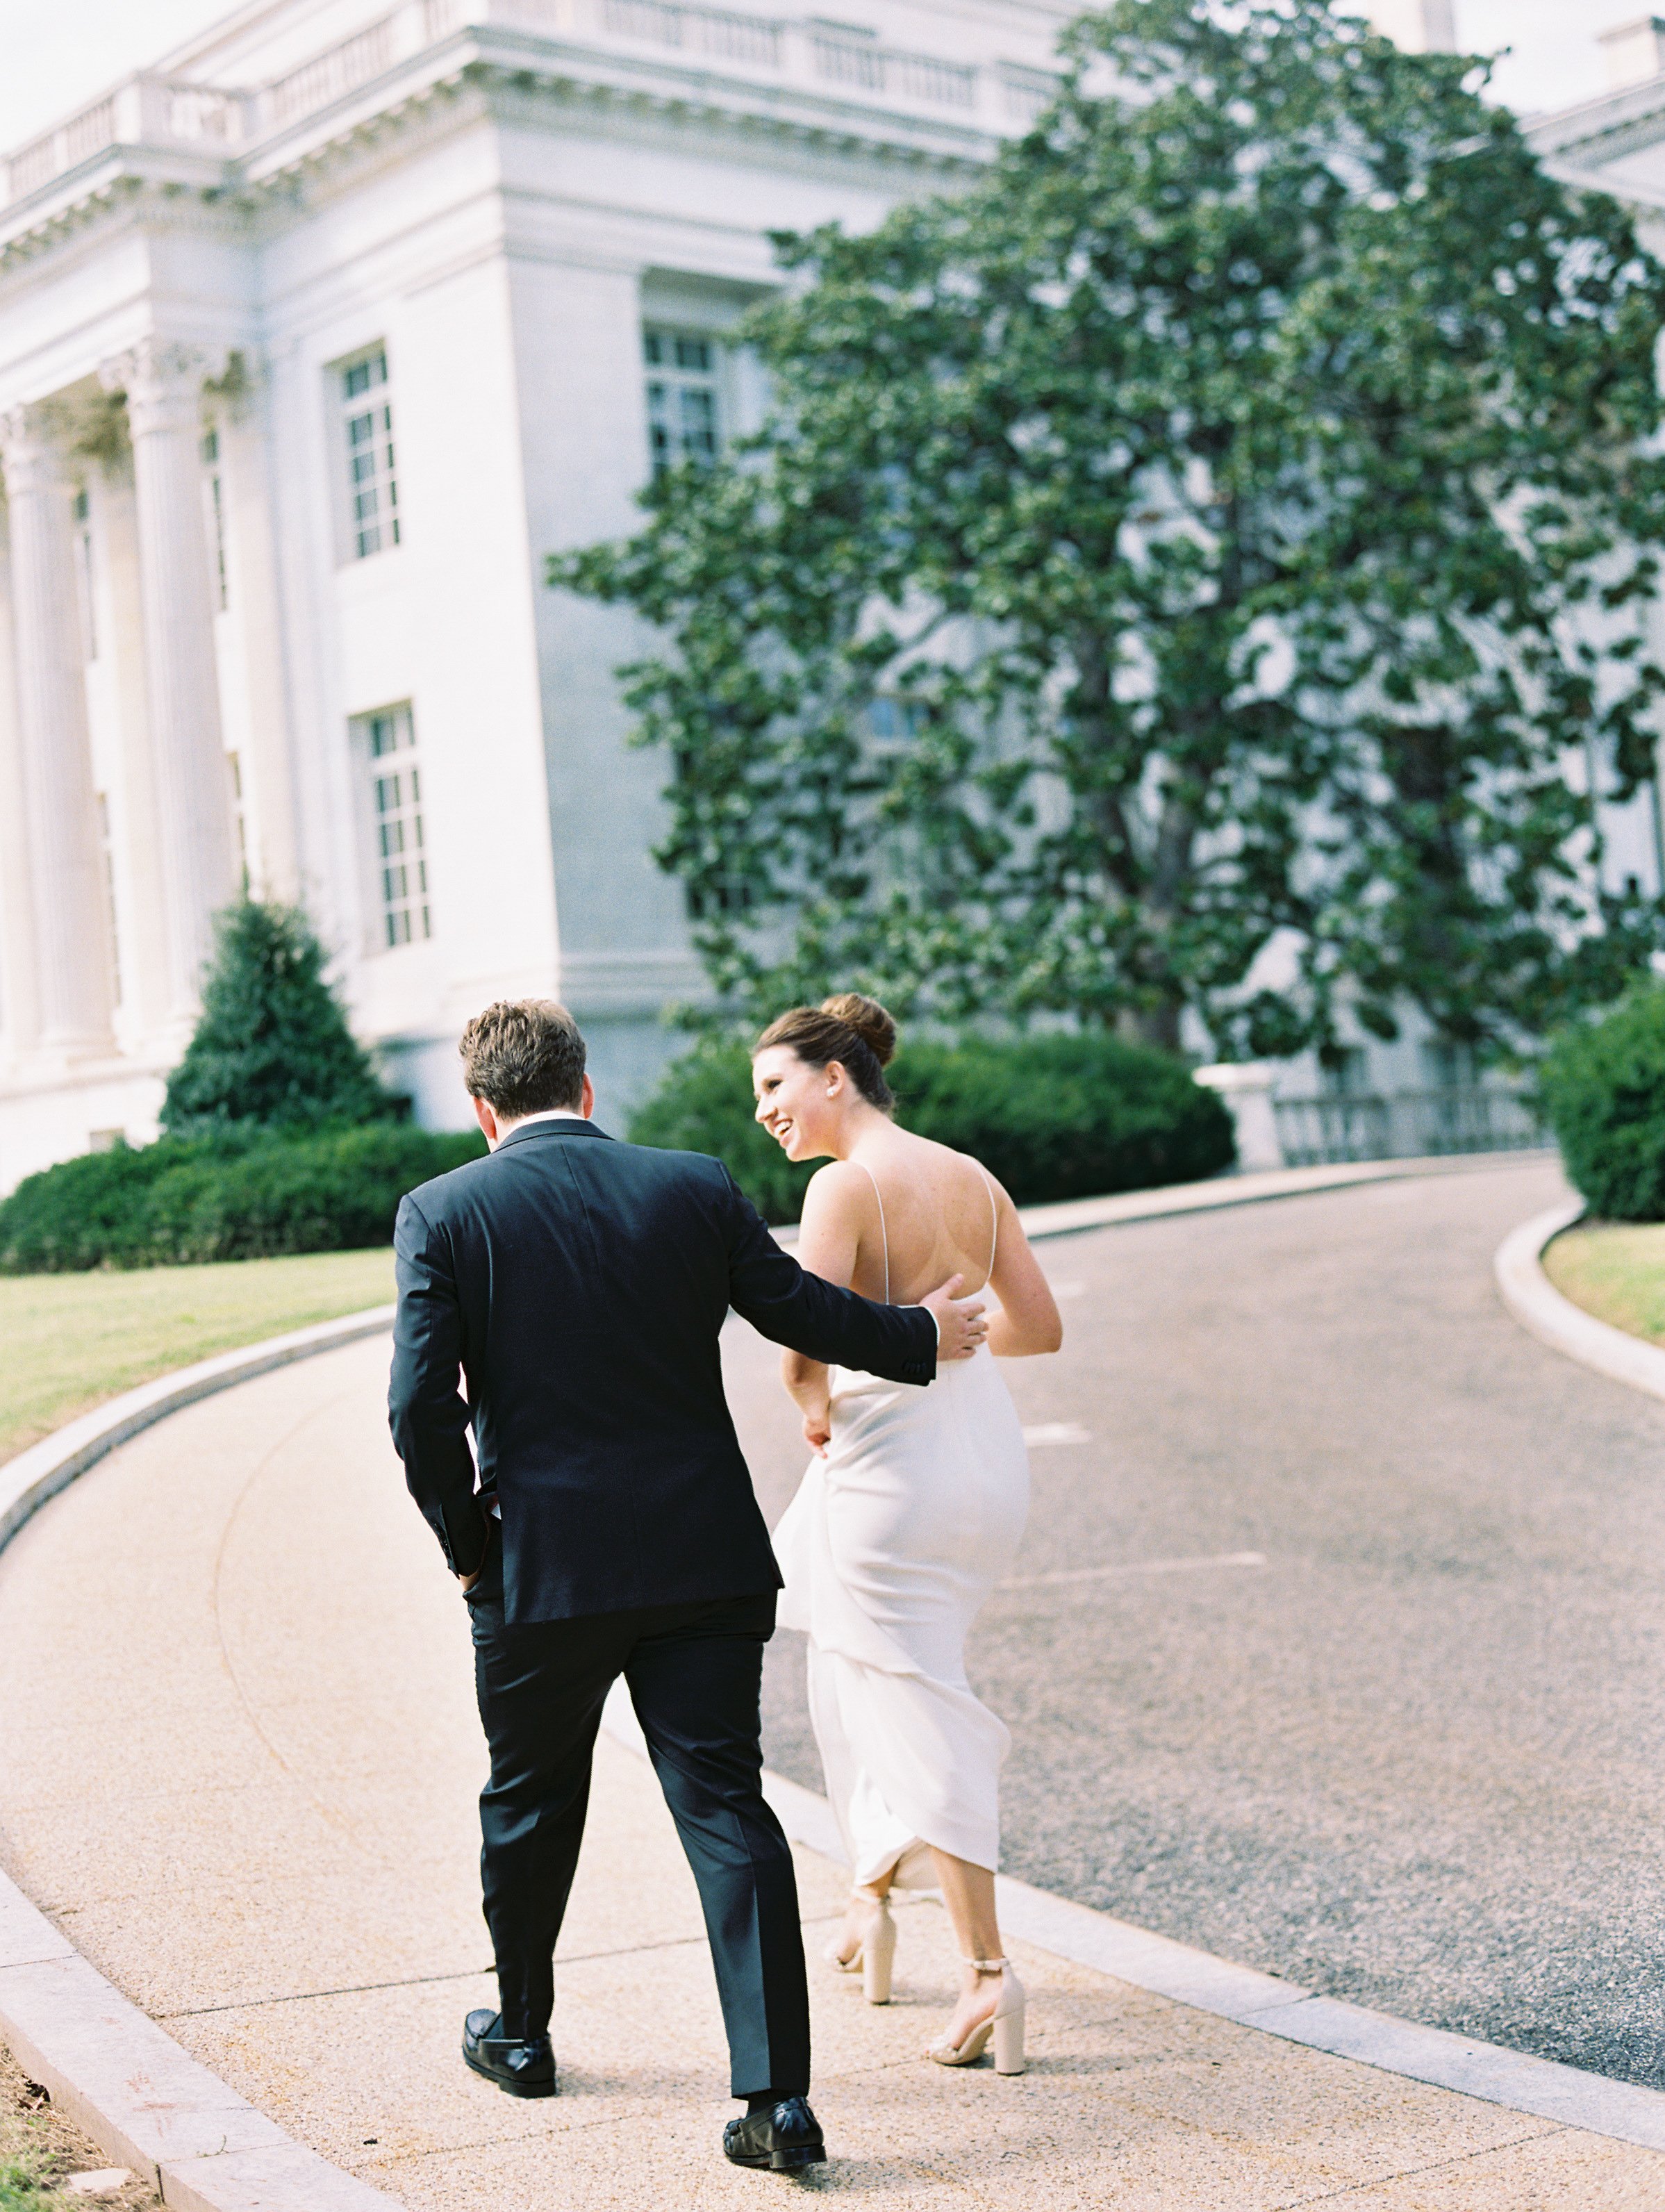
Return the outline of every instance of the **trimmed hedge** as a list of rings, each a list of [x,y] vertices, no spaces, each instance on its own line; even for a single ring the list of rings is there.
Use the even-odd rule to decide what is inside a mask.
[[[978,1158],[1022,1205],[1201,1180],[1230,1166],[1236,1154],[1231,1115],[1217,1095],[1197,1085],[1182,1063],[1165,1054],[1092,1033],[1049,1034],[1006,1042],[970,1038],[954,1047],[920,1042],[903,1050],[889,1073],[902,1126]],[[633,1116],[629,1134],[638,1143],[716,1153],[767,1218],[781,1223],[798,1218],[805,1185],[820,1161],[794,1167],[754,1120],[749,1054],[740,1044],[705,1042],[671,1066],[655,1093]]]
[[[1548,1054],[1540,1073],[1540,1093],[1560,1146],[1569,1177],[1596,1214],[1617,1221],[1665,1220],[1665,985],[1641,988],[1601,1021],[1565,1032]]]
[[[210,1139],[167,1139],[138,1149],[122,1145],[65,1162],[27,1179],[0,1206],[0,1273],[13,1274],[179,1264],[363,1248],[389,1243],[399,1200],[409,1189],[485,1152],[479,1133],[436,1133],[390,1122],[293,1135],[228,1132]]]
[[[775,1140],[756,1123],[749,1054],[739,1043],[707,1041],[670,1065],[655,1091],[630,1115],[627,1133],[631,1141],[663,1149],[692,1151],[714,1155],[727,1165],[741,1188],[769,1221],[781,1224],[799,1219],[805,1187],[818,1162],[794,1167]]]

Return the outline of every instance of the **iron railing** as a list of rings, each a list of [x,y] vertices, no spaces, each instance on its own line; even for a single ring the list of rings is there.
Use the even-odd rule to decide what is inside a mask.
[[[1401,1092],[1389,1096],[1348,1093],[1273,1102],[1282,1156],[1289,1165],[1328,1164],[1380,1159],[1528,1149],[1549,1144],[1551,1138],[1532,1099],[1520,1092],[1498,1086],[1474,1085]]]

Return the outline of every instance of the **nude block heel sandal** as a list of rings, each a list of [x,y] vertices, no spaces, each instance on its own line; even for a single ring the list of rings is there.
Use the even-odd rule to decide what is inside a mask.
[[[890,2002],[893,1966],[896,1944],[896,1926],[886,1899],[882,1899],[862,1947],[863,1996],[869,2005],[884,2005]]]
[[[873,1897],[860,1890],[854,1893],[872,1906],[854,1951],[848,1956],[841,1954],[840,1939],[835,1936],[823,1954],[839,1972],[861,1974],[865,2000],[873,2005],[884,2005],[890,2001],[896,1931],[887,1897]]]
[[[1024,2040],[1026,1999],[1023,1985],[1008,1960],[968,1960],[979,1977],[1000,1976],[1000,1984],[994,2015],[972,2029],[957,2046],[943,2039],[927,2047],[926,2055],[939,2063],[953,2067],[975,2063],[993,2039],[996,2073],[1005,2075],[1018,2075],[1026,2070]]]

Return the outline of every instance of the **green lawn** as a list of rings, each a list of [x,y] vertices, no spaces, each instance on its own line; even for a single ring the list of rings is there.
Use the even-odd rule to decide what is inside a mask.
[[[178,1267],[0,1278],[0,1462],[82,1413],[148,1380],[221,1352],[393,1299],[394,1284],[391,1248]]]
[[[1557,1237],[1545,1253],[1543,1264],[1551,1280],[1564,1296],[1606,1322],[1636,1335],[1665,1346],[1665,1224],[1598,1224],[1575,1228]]]

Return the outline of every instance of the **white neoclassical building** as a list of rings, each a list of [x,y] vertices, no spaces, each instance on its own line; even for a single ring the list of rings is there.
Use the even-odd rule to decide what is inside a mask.
[[[615,1115],[668,1049],[659,1010],[699,990],[678,886],[653,864],[663,763],[632,751],[611,672],[634,644],[629,620],[543,589],[544,555],[625,530],[655,454],[708,450],[757,404],[734,325],[773,277],[769,231],[874,222],[901,197],[953,185],[1036,110],[1066,6],[1052,0],[842,0],[838,19],[797,11],[797,0],[251,0],[221,24],[0,162],[0,1187],[88,1145],[153,1133],[164,1074],[189,1032],[211,917],[241,885],[307,903],[333,951],[355,1024],[430,1123],[461,1119],[453,1042],[465,1018],[493,994],[555,991],[579,1012]],[[1665,32],[1651,16],[1613,41],[1615,92],[1538,131],[1546,154],[1665,213]],[[1449,0],[1376,0],[1395,35],[1449,44]],[[1646,807],[1631,810],[1612,865],[1655,882],[1662,860]]]
[[[902,195],[943,188],[1036,111],[1063,10],[1045,0],[863,0],[852,20],[653,0],[257,0],[0,164],[0,1185],[89,1144],[154,1133],[163,1074],[188,1035],[211,919],[240,884],[307,903],[334,952],[355,1024],[430,1122],[460,1119],[453,1039],[467,1014],[499,993],[557,992],[579,1012],[614,1110],[665,1053],[660,1008],[699,989],[678,887],[652,861],[663,764],[632,751],[611,672],[631,648],[629,622],[543,588],[544,554],[625,530],[655,453],[707,449],[756,404],[729,333],[773,276],[769,230],[875,221]]]

